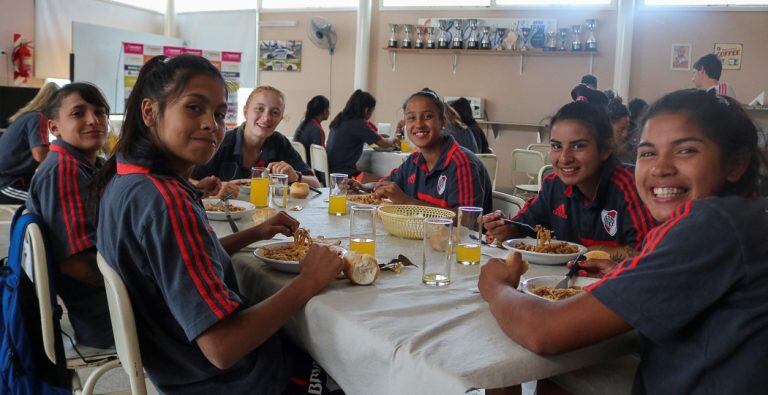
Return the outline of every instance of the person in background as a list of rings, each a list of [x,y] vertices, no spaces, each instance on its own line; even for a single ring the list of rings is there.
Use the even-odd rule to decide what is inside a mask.
[[[719,95],[729,96],[733,97],[735,92],[731,85],[725,82],[720,82],[722,71],[722,63],[716,55],[712,54],[707,54],[698,59],[692,66],[693,71],[692,80],[696,88],[714,92]]]
[[[103,192],[98,208],[97,249],[106,261],[120,276],[132,301],[142,361],[150,379],[163,394],[263,394],[308,393],[310,378],[317,380],[318,374],[310,376],[312,358],[292,347],[278,333],[283,324],[311,298],[334,280],[342,267],[342,259],[331,247],[314,244],[299,264],[300,273],[287,281],[283,288],[259,303],[251,303],[240,296],[230,255],[255,241],[270,239],[277,234],[292,235],[300,224],[283,211],[261,224],[219,239],[211,229],[198,191],[187,182],[195,165],[202,165],[210,160],[224,137],[227,93],[226,83],[217,68],[203,57],[185,54],[170,58],[157,55],[143,66],[127,102],[122,133],[115,152],[94,180],[93,190]],[[272,105],[264,105],[266,112],[275,111],[264,120],[268,130],[281,115]],[[315,391],[328,394],[325,385]]]
[[[311,167],[310,145],[315,144],[325,147],[325,132],[322,127],[321,123],[329,118],[330,112],[330,102],[325,96],[317,95],[310,100],[307,104],[306,111],[303,119],[297,128],[293,137],[293,141],[300,142],[304,147],[307,160],[307,164]]]
[[[238,187],[237,180],[250,179],[252,167],[267,167],[271,173],[287,174],[289,183],[304,182],[313,187],[321,186],[313,172],[296,151],[288,138],[276,130],[283,118],[285,107],[285,98],[282,92],[272,86],[259,86],[251,92],[243,108],[245,120],[240,126],[227,132],[218,150],[208,163],[197,165],[192,174],[192,180],[200,180],[209,176],[214,176],[223,181],[219,196],[229,193],[237,197]]]
[[[513,220],[529,226],[510,224],[503,221],[500,211],[485,215],[481,220],[493,240],[505,240],[517,237],[536,236],[532,228],[539,224],[555,232],[558,240],[573,242],[584,245],[591,250],[604,250],[619,260],[635,254],[640,248],[647,234],[655,225],[651,215],[638,197],[632,168],[618,163],[615,157],[613,146],[613,130],[604,106],[596,106],[584,99],[564,105],[558,111],[551,120],[550,159],[554,172],[542,180],[541,191],[526,203]],[[583,85],[578,85],[584,88],[604,96],[602,92],[592,90]]]
[[[30,102],[9,118],[10,126],[0,137],[0,204],[21,204],[27,200],[29,185],[36,168],[45,158],[49,150],[48,121],[44,113],[44,109],[50,99],[59,88],[55,83],[49,82],[44,85]]]
[[[581,80],[581,84],[582,84],[586,85],[592,89],[597,90],[598,82],[597,77],[593,75],[589,74],[582,76]]]
[[[377,196],[390,199],[394,204],[411,204],[432,206],[453,209],[463,206],[483,207],[485,213],[492,211],[492,185],[487,170],[476,156],[461,146],[449,135],[443,132],[446,120],[445,113],[445,104],[434,91],[427,88],[410,95],[403,105],[407,133],[411,141],[420,149],[412,154],[386,178],[372,186]]]
[[[602,279],[577,295],[555,303],[521,293],[516,289],[523,270],[522,256],[514,252],[509,262],[491,258],[481,269],[478,287],[502,330],[518,344],[541,355],[551,356],[592,345],[632,330],[639,332],[641,361],[636,372],[632,394],[684,393],[743,394],[758,392],[768,387],[768,375],[764,374],[768,357],[768,303],[768,244],[764,240],[768,230],[768,199],[757,196],[758,177],[766,162],[758,146],[758,131],[754,122],[736,100],[692,89],[667,94],[651,106],[643,124],[636,170],[637,190],[655,219],[661,223],[649,233],[640,254],[619,264],[592,265],[592,269],[602,271]]]
[[[456,111],[446,104],[445,109],[446,122],[444,128],[444,132],[451,135],[459,145],[465,148],[474,154],[478,153],[477,144],[473,135],[466,125],[462,122],[460,117]]]
[[[327,143],[328,164],[331,173],[344,173],[362,183],[374,181],[378,178],[357,169],[356,164],[360,158],[365,144],[375,144],[383,148],[398,147],[400,137],[397,133],[391,137],[385,138],[378,134],[376,126],[369,121],[376,107],[376,99],[369,93],[358,89],[351,95],[342,111],[330,122],[330,133]]]
[[[646,101],[640,98],[635,98],[630,100],[627,106],[630,113],[630,133],[637,135],[637,131],[640,118],[641,119],[648,107],[648,105]]]
[[[114,345],[104,283],[96,263],[96,225],[93,217],[88,215],[86,207],[90,182],[103,161],[97,154],[107,138],[109,107],[105,98],[98,88],[88,83],[71,83],[59,89],[49,101],[46,107],[47,128],[57,139],[50,144],[50,151],[32,178],[26,204],[29,211],[40,215],[46,226],[51,256],[57,270],[55,274],[57,292],[66,306],[77,344],[98,348],[108,348]]]
[[[616,150],[615,155],[617,160],[621,163],[634,164],[636,153],[636,144],[635,137],[630,134],[630,113],[626,106],[622,103],[621,97],[613,97],[607,106],[609,118],[613,129],[613,138]]]
[[[591,104],[596,106],[600,106],[604,108],[608,105],[609,99],[607,95],[603,92],[595,89],[590,88],[588,85],[582,83],[578,85],[571,90],[571,99],[574,101],[585,101]]]
[[[468,99],[462,97],[449,103],[452,108],[457,112],[460,117],[462,122],[469,128],[475,138],[478,149],[477,153],[488,154],[492,153],[489,147],[489,143],[484,132],[479,126],[473,116],[471,104]]]

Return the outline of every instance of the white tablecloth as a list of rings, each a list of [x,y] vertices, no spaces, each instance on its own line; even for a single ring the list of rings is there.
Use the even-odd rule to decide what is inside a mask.
[[[365,287],[351,285],[347,280],[338,280],[314,298],[286,324],[285,329],[292,338],[306,349],[336,380],[348,394],[403,394],[410,393],[459,394],[473,388],[499,388],[554,375],[612,359],[634,350],[635,335],[625,335],[594,346],[555,357],[541,357],[519,346],[501,331],[480,295],[476,293],[479,267],[453,264],[452,285],[441,288],[422,286],[420,268],[407,267],[400,274],[384,271],[374,285]],[[295,275],[278,272],[267,267],[250,252],[241,252],[232,257],[242,293],[253,301],[261,300],[276,292]],[[343,237],[348,233],[349,217],[329,217],[324,196],[307,201],[305,210],[291,213],[316,236]],[[421,242],[382,234],[377,237],[376,254],[380,262],[404,254],[421,267]],[[565,273],[564,266],[531,266],[528,276]],[[493,255],[502,256],[507,252],[484,247],[484,260]],[[226,223],[213,223],[220,236],[229,233]],[[240,221],[242,229],[248,221]]]

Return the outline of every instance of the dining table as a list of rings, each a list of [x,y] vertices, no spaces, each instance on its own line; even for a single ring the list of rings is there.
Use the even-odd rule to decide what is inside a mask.
[[[451,283],[447,286],[439,287],[423,285],[421,269],[423,241],[401,238],[388,234],[379,218],[376,223],[375,256],[379,262],[387,262],[401,254],[417,265],[403,267],[400,273],[383,270],[374,284],[367,286],[352,285],[348,279],[338,279],[312,298],[284,325],[283,330],[294,343],[308,352],[348,394],[463,394],[472,389],[502,388],[548,377],[609,361],[637,351],[637,334],[629,333],[580,349],[555,356],[538,355],[513,341],[500,328],[478,290],[477,285],[481,265],[490,258],[504,258],[510,251],[483,244],[481,264],[465,266],[457,263],[451,264]],[[255,242],[231,257],[241,293],[254,304],[276,293],[298,274],[278,271],[255,256],[254,250],[262,246],[293,239],[279,234],[274,239]],[[328,214],[328,189],[322,189],[322,194],[311,192],[307,199],[290,199],[285,210],[316,238],[322,236],[328,241],[339,240],[342,248],[349,248],[350,215],[337,216]],[[563,275],[567,271],[564,265],[531,265],[524,278],[548,275]],[[226,221],[209,221],[219,237],[232,233]],[[247,214],[236,221],[241,230],[254,225],[253,219]]]

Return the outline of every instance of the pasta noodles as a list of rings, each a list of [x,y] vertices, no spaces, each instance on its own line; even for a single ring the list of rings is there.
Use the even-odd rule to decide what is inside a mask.
[[[310,247],[314,242],[307,229],[303,228],[298,228],[294,233],[294,243],[292,244],[276,247],[262,249],[264,257],[271,259],[286,261],[299,261],[305,256]]]
[[[382,199],[374,194],[366,194],[362,195],[348,195],[347,198],[349,201],[360,204],[373,205],[379,205],[382,203]]]
[[[556,301],[568,298],[576,295],[584,291],[582,287],[576,287],[562,288],[562,289],[545,286],[537,287],[532,289],[532,292],[538,296],[545,298],[549,300]]]
[[[579,251],[578,247],[571,245],[565,242],[552,242],[552,232],[540,225],[536,225],[535,229],[537,234],[537,241],[536,245],[527,244],[523,242],[519,242],[514,245],[514,248],[532,252],[556,254],[573,254]]]
[[[225,212],[223,205],[206,203],[204,205],[206,211],[213,212]],[[227,204],[227,208],[228,207],[230,212],[236,212],[243,211],[246,209],[245,208],[238,206],[233,205],[231,204]]]

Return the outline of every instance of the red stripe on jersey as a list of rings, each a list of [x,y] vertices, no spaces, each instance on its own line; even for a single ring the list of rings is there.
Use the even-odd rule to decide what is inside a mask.
[[[621,246],[620,244],[615,241],[611,240],[595,240],[589,239],[582,237],[580,237],[580,244],[581,244],[587,247],[594,246],[610,246],[617,247]]]
[[[79,184],[77,178],[78,164],[77,159],[70,155],[69,157],[72,165],[71,176],[72,185],[74,189],[73,193],[74,201],[73,203],[76,209],[76,222],[79,232],[79,238],[81,241],[83,250],[94,246],[93,245],[87,235],[86,226],[87,219],[86,218],[84,207],[80,193]]]
[[[70,209],[68,205],[66,181],[66,159],[63,154],[58,154],[58,190],[59,200],[62,207],[62,216],[64,221],[66,233],[70,250],[74,253],[75,246],[76,244],[70,219],[71,218]],[[56,149],[56,146],[51,147]]]
[[[223,318],[225,314],[213,301],[208,291],[203,284],[199,276],[195,271],[192,259],[188,250],[185,240],[179,225],[179,221],[174,214],[180,211],[174,199],[166,189],[161,180],[150,175],[149,177],[164,199],[167,206],[167,210],[171,223],[175,239],[181,253],[186,269],[198,292],[209,307],[219,319]]]
[[[618,166],[618,171],[622,173],[626,176],[629,190],[632,198],[635,203],[636,212],[642,223],[643,227],[643,235],[645,235],[655,226],[655,221],[647,207],[640,198],[635,185],[634,175],[624,166]]]
[[[86,225],[86,217],[84,211],[84,205],[80,195],[79,184],[77,180],[78,165],[78,161],[69,151],[62,147],[54,144],[50,149],[59,154],[59,166],[58,166],[60,186],[63,179],[65,189],[59,188],[59,193],[62,204],[67,204],[70,212],[65,218],[65,222],[69,237],[72,255],[94,246],[87,236]]]
[[[630,195],[629,188],[625,180],[618,173],[614,173],[610,180],[620,189],[624,196],[624,199],[627,204],[627,211],[629,212],[632,223],[637,232],[637,237],[636,244],[640,245],[645,234],[644,229],[645,229],[637,215],[636,210],[633,209],[634,203]]]
[[[541,192],[539,192],[539,194],[537,194],[526,202],[525,204],[512,219],[515,220],[517,219],[528,210],[531,205],[535,203],[539,196]]]
[[[182,186],[176,181],[167,180],[165,183],[168,188],[174,195],[179,205],[179,214],[186,232],[187,238],[191,245],[198,269],[202,274],[206,284],[212,292],[216,300],[227,314],[238,305],[229,300],[223,285],[217,276],[213,273],[212,264],[203,244],[200,234],[197,230],[200,229],[197,221],[197,217],[188,199],[184,199],[185,192]]]
[[[446,201],[432,196],[421,192],[417,192],[417,199],[421,200],[425,202],[437,205],[444,208],[449,208],[450,206]]]
[[[470,163],[466,153],[460,150],[457,150],[454,155],[454,162],[457,166],[457,174],[459,189],[459,205],[470,206],[474,204],[474,181]],[[462,189],[464,190],[462,194]]]
[[[446,155],[445,160],[443,163],[442,167],[446,167],[450,162],[458,148],[460,146],[454,141],[453,145],[450,147]]]
[[[315,124],[319,129],[321,133],[321,146],[325,147],[325,134],[324,130],[321,125],[319,121],[316,120],[318,119],[312,118],[311,122]]]
[[[138,174],[149,174],[149,168],[147,167],[134,164],[126,163],[121,163],[117,162],[117,172],[119,175]]]

